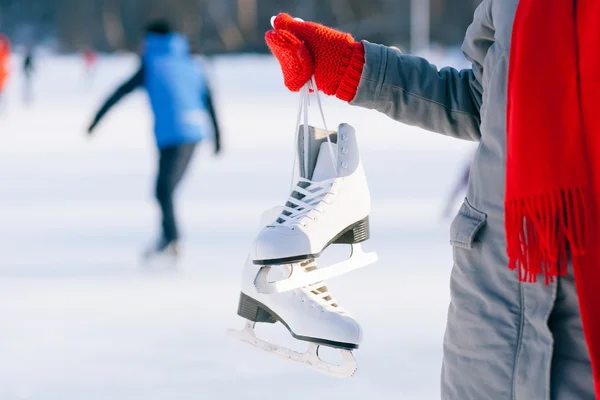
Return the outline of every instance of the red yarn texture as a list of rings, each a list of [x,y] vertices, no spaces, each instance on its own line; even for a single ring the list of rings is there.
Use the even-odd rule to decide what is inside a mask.
[[[354,99],[357,91],[365,61],[363,44],[355,41],[350,34],[340,32],[316,23],[294,20],[289,14],[279,14],[274,21],[274,30],[268,31],[265,38],[269,47],[280,63],[284,76],[284,83],[292,91],[299,91],[304,84],[314,75],[317,88],[328,95],[333,95],[344,101],[350,101]]]

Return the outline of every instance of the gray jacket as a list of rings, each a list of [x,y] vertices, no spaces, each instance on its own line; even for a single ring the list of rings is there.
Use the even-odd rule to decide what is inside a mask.
[[[516,272],[508,270],[504,226],[504,204],[506,145],[506,98],[512,26],[518,0],[484,0],[475,12],[473,24],[468,28],[462,49],[473,68],[460,71],[450,68],[439,69],[420,58],[402,54],[393,49],[364,42],[366,62],[356,97],[351,104],[377,110],[400,122],[461,139],[479,141],[479,147],[472,166],[466,199],[451,227],[450,241],[454,248],[454,265],[451,277],[451,301],[444,344],[444,358],[442,372],[442,398],[459,400],[510,399],[594,399],[590,363],[583,335],[573,278],[568,276],[548,285],[519,283]]]

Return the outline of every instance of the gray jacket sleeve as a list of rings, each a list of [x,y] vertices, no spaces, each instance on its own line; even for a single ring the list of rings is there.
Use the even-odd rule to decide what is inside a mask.
[[[490,0],[485,0],[475,11],[474,21],[468,29],[462,48],[464,54],[472,63],[472,68],[459,71],[448,67],[439,70],[425,59],[403,54],[396,50],[385,46],[363,42],[365,50],[365,64],[357,93],[351,104],[377,110],[400,122],[420,127],[430,131],[468,140],[477,140],[481,137],[480,128],[480,111],[483,95],[482,80],[484,59],[494,40],[494,32],[490,15]]]

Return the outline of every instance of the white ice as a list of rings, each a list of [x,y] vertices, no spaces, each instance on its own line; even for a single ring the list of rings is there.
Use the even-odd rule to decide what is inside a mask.
[[[439,396],[439,379],[452,258],[448,238],[448,221],[440,217],[447,196],[474,145],[401,125],[374,111],[352,108],[332,98],[324,102],[330,127],[344,121],[355,125],[372,195],[372,238],[364,247],[379,252],[379,263],[331,281],[330,290],[362,324],[366,339],[355,354],[360,369],[352,379],[339,380],[284,361],[226,337],[227,329],[243,327],[243,320],[236,315],[241,270],[261,212],[284,201],[289,190],[297,96],[286,91],[276,64],[271,57],[253,56],[222,57],[208,63],[223,129],[225,154],[214,159],[207,144],[198,155],[179,193],[179,214],[184,235],[185,257],[178,271],[149,271],[139,267],[138,256],[145,246],[157,237],[157,210],[152,198],[156,158],[147,103],[143,92],[133,95],[111,112],[91,139],[84,130],[104,97],[136,68],[137,60],[129,54],[102,58],[93,84],[85,81],[82,62],[76,57],[43,56],[38,60],[34,104],[25,109],[21,103],[21,80],[16,59],[13,81],[0,107],[0,400],[264,399],[433,399]],[[291,341],[283,327],[267,326],[258,331],[289,345]],[[320,126],[316,113],[312,122]]]

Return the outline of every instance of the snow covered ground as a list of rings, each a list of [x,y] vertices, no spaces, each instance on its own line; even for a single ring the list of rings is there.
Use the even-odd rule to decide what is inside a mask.
[[[277,66],[270,57],[244,56],[218,58],[208,63],[223,127],[225,155],[214,159],[208,145],[197,157],[179,193],[181,222],[185,237],[185,257],[178,271],[143,270],[137,261],[141,251],[157,235],[157,211],[151,197],[156,160],[145,94],[134,94],[109,115],[92,139],[84,131],[100,101],[122,80],[136,69],[134,56],[102,57],[94,83],[87,85],[79,58],[44,56],[38,61],[34,104],[25,109],[21,103],[21,78],[17,72],[0,109],[0,400],[267,399],[433,399],[439,396],[438,382],[452,258],[448,238],[449,221],[440,218],[445,199],[474,145],[453,140],[396,123],[373,111],[355,109],[330,98],[325,103],[329,126],[345,121],[354,125],[359,133],[359,143],[372,194],[372,238],[364,247],[379,252],[379,263],[329,282],[331,290],[362,324],[366,338],[355,355],[360,367],[355,377],[344,380],[323,376],[301,366],[286,362],[226,337],[226,330],[243,326],[243,320],[236,315],[241,270],[261,212],[284,201],[288,194],[297,98],[284,89]],[[288,345],[291,341],[283,327],[268,326],[260,331]]]

